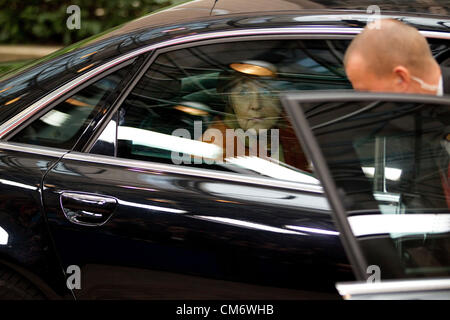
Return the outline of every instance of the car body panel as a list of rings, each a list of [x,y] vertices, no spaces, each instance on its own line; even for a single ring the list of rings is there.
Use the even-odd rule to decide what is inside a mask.
[[[261,286],[256,295],[246,294],[254,298],[279,288],[297,289],[302,294],[307,291],[334,294],[331,278],[353,278],[350,268],[343,253],[339,239],[334,232],[329,210],[305,208],[305,203],[319,202],[324,200],[321,194],[291,190],[280,187],[260,186],[243,182],[223,181],[208,175],[207,169],[204,177],[179,174],[147,168],[145,162],[128,160],[120,165],[111,161],[111,165],[95,162],[96,156],[84,157],[80,156],[75,160],[63,159],[46,175],[44,189],[44,205],[51,230],[64,266],[79,265],[83,274],[94,265],[114,273],[132,267],[134,279],[139,279],[149,287],[138,294],[144,299],[144,292],[148,292],[147,298],[175,298],[165,291],[158,295],[150,285],[160,286],[159,282],[151,278],[152,272],[167,272],[165,278],[173,286],[181,275],[200,276],[207,282],[214,279],[234,283],[242,282]],[[60,200],[61,193],[70,192],[116,197],[119,204],[107,223],[97,226],[75,225],[67,220],[62,211]],[[87,289],[75,292],[85,299],[95,297],[102,290],[107,290],[110,298],[117,297],[126,298],[126,294],[134,295],[133,289],[140,285],[130,285],[126,292],[121,292],[121,285],[107,282],[109,278],[96,277],[95,288],[86,282]],[[293,226],[306,227],[316,230],[328,230],[330,234],[323,234],[294,231]],[[192,287],[191,292],[193,296],[206,297],[205,287]],[[125,283],[129,276],[123,275],[120,280]],[[99,157],[106,163],[110,157]],[[222,297],[219,289],[214,297]]]
[[[38,150],[17,144],[2,143],[0,145],[0,170],[1,174],[0,187],[2,194],[0,217],[0,226],[4,233],[0,245],[0,259],[9,267],[23,275],[43,291],[48,293],[48,297],[63,296],[71,296],[64,284],[64,276],[61,269],[59,260],[55,253],[52,240],[46,224],[46,218],[41,209],[41,185],[44,174],[66,152],[61,150],[51,150],[44,148]]]

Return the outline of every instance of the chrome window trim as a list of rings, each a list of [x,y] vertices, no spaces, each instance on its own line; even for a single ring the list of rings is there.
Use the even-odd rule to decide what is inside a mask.
[[[354,295],[386,294],[389,293],[406,293],[414,291],[446,290],[450,289],[450,278],[442,278],[440,279],[412,280],[382,281],[371,283],[364,282],[344,283],[337,283],[336,288],[341,296],[349,298]]]
[[[275,178],[256,177],[234,173],[223,172],[211,169],[191,168],[186,166],[174,165],[138,160],[99,155],[80,153],[82,152],[70,152],[63,156],[64,160],[86,161],[90,163],[142,169],[173,174],[177,174],[205,178],[219,179],[226,181],[246,183],[251,184],[269,187],[282,188],[293,190],[320,194],[324,194],[322,186],[318,185],[281,180],[273,179]]]
[[[27,153],[36,154],[60,158],[69,151],[68,150],[56,148],[49,147],[35,146],[21,143],[9,142],[0,141],[0,151],[5,150],[11,151],[15,151]]]
[[[270,178],[246,176],[241,174],[222,172],[215,170],[195,168],[191,168],[184,166],[173,165],[137,160],[98,155],[89,154],[78,152],[70,152],[69,150],[47,147],[29,145],[21,143],[9,142],[4,142],[0,141],[0,150],[16,151],[21,152],[48,156],[70,160],[81,161],[97,164],[104,164],[125,167],[129,167],[160,172],[184,175],[207,178],[214,178],[226,181],[246,183],[269,187],[284,188],[292,190],[315,193],[320,194],[324,194],[322,187],[317,185],[279,180]]]
[[[125,61],[147,52],[165,47],[177,45],[185,43],[224,37],[248,36],[286,34],[312,35],[316,34],[323,35],[354,35],[361,32],[363,28],[333,27],[289,27],[287,28],[274,28],[250,29],[227,31],[220,31],[202,34],[193,35],[177,38],[146,46],[126,54],[95,68],[48,94],[34,103],[24,110],[0,125],[0,139],[2,139],[16,127],[38,112],[61,96],[80,84],[92,78],[100,73]],[[431,31],[420,31],[424,36],[429,38],[450,39],[450,33]]]

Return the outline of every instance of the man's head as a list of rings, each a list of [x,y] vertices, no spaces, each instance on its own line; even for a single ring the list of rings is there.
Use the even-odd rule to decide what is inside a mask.
[[[346,73],[355,90],[378,92],[416,93],[421,94],[436,94],[441,73],[439,66],[433,57],[426,39],[415,28],[393,19],[384,19],[368,24],[361,33],[354,38],[346,52],[344,62]]]

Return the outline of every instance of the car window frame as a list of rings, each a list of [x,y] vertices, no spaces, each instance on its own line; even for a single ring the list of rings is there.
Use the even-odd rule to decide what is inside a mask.
[[[312,27],[300,27],[298,28],[273,28],[276,29],[298,29],[297,33],[271,35],[250,35],[232,36],[227,38],[219,37],[210,39],[200,40],[179,44],[169,44],[165,46],[163,41],[160,47],[156,47],[149,55],[141,67],[138,74],[131,80],[128,86],[113,106],[111,106],[111,111],[106,114],[101,125],[86,143],[85,145],[78,149],[79,151],[89,153],[114,115],[145,73],[151,68],[151,65],[155,62],[159,55],[172,51],[212,44],[228,42],[255,41],[262,40],[283,40],[304,39],[309,40],[320,39],[325,40],[352,40],[358,33],[362,31],[362,28],[354,28],[330,27],[323,30],[328,32],[311,33],[307,32],[302,33],[301,31],[306,31]],[[450,48],[450,33],[437,32],[431,31],[422,31],[421,33],[427,38],[445,40],[449,41],[449,50]],[[336,32],[342,32],[338,33],[329,32],[329,28]],[[249,30],[241,30],[243,32]],[[442,37],[445,33],[446,37]]]
[[[56,106],[98,81],[106,77],[123,68],[129,67],[131,65],[136,62],[136,58],[133,58],[117,65],[109,69],[105,72],[97,75],[80,84],[79,86],[69,92],[61,95],[41,109],[34,113],[24,121],[20,123],[20,126],[15,127],[9,132],[0,139],[0,141],[5,142],[9,142],[14,136],[18,134],[29,125],[40,118]],[[113,89],[110,95],[112,95],[122,83],[120,83],[117,87]],[[32,146],[34,144],[22,143],[28,145]],[[47,146],[41,146],[47,148],[52,148]],[[84,134],[83,132],[77,140]],[[63,148],[55,148],[58,149],[65,149]],[[127,80],[123,80],[127,82]]]
[[[114,115],[120,108],[122,104],[126,99],[142,77],[149,69],[159,56],[168,52],[189,48],[213,44],[219,44],[221,43],[266,40],[291,40],[300,39],[312,40],[316,39],[329,40],[350,40],[358,33],[350,34],[343,32],[342,34],[324,33],[317,34],[301,33],[294,34],[260,35],[242,35],[226,37],[217,37],[210,39],[202,40],[198,40],[186,43],[163,46],[154,49],[149,56],[146,62],[142,64],[139,74],[135,76],[121,96],[105,117],[102,126],[79,151],[89,153],[91,149],[98,139]],[[342,31],[342,28],[333,28],[331,29]],[[346,28],[353,30],[360,30],[356,28]],[[306,28],[297,28],[301,30]],[[293,28],[285,28],[289,30]]]
[[[20,128],[16,128],[5,140],[8,142],[15,142],[30,145],[40,146],[49,148],[53,147],[58,149],[71,150],[79,143],[80,138],[88,132],[94,124],[98,122],[102,116],[112,104],[114,104],[115,98],[120,92],[121,87],[129,82],[129,73],[125,72],[133,68],[134,60],[129,63],[125,63],[112,69],[106,73],[92,79],[70,93],[63,95],[38,113],[35,114],[24,122]],[[44,139],[38,138],[37,143],[33,143],[28,139],[21,137],[21,133],[27,128],[34,125],[47,115],[53,110],[58,109],[61,104],[66,104],[66,101],[74,98],[78,99],[77,95],[81,94],[85,89],[90,90],[98,84],[112,75],[117,74],[119,71],[122,75],[114,86],[108,89],[96,89],[100,96],[100,100],[92,104],[92,109],[86,117],[80,121],[74,122],[77,124],[75,133],[67,140],[55,139],[50,139],[47,144]],[[69,113],[71,118],[81,110],[77,108],[73,113]],[[52,130],[57,128],[47,127]]]
[[[294,29],[295,33],[268,34],[250,35],[239,35],[227,37],[215,37],[211,39],[200,40],[196,40],[180,44],[171,44],[165,45],[162,43],[160,47],[154,49],[143,64],[139,72],[139,76],[134,77],[122,95],[104,118],[102,125],[80,151],[85,154],[89,154],[90,149],[92,148],[122,104],[143,76],[157,59],[159,55],[172,51],[211,44],[227,42],[257,41],[262,40],[282,40],[302,39],[311,40],[315,39],[322,40],[352,40],[363,28],[324,28],[313,33],[309,31],[315,28],[307,27],[300,27],[298,28],[277,28],[280,30],[287,29],[291,30]],[[193,168],[172,164],[168,164],[152,161],[120,158],[115,156],[93,155],[93,157],[89,157],[90,161],[97,156],[100,161],[105,161],[104,157],[121,160],[134,163],[144,169],[153,169],[169,173],[178,174],[184,174],[196,176],[204,176],[205,172],[210,177],[228,180],[227,174],[232,181],[250,181],[262,179],[261,183],[256,183],[265,186],[269,185],[273,186],[274,182],[282,188],[324,194],[323,185],[315,185],[299,182],[295,182],[260,176],[254,176],[229,172],[222,172],[213,169],[197,168]],[[427,31],[421,32],[428,38],[435,38],[450,41],[450,33]],[[85,158],[78,154],[77,159]],[[239,32],[249,31],[248,29]]]
[[[147,60],[142,66],[138,76],[134,77],[132,81],[118,101],[111,109],[105,117],[101,130],[98,130],[80,152],[89,153],[101,136],[106,127],[117,113],[119,109],[143,76],[152,68],[153,63],[157,60],[159,56],[163,54],[188,48],[200,47],[206,45],[250,41],[290,40],[347,40],[351,40],[353,36],[345,34],[316,34],[312,35],[306,34],[285,34],[276,36],[272,35],[240,36],[225,38],[217,38],[192,42],[164,47],[154,50]],[[133,160],[161,165],[166,165],[171,167],[172,169],[167,168],[167,171],[176,172],[181,172],[175,168],[181,165],[170,164],[166,164],[156,161],[129,159],[117,157],[115,152],[114,158],[125,160]],[[191,168],[195,170],[188,172],[193,175],[197,170],[205,170],[209,171],[209,176],[213,175],[219,170],[199,168]],[[283,180],[268,177],[260,176],[262,178],[278,182]],[[238,174],[248,178],[257,176],[242,174]],[[116,140],[117,138],[117,125],[116,123]],[[301,184],[301,182],[292,182]],[[117,140],[115,144],[117,148]]]
[[[54,99],[73,90],[73,86],[87,81],[101,72],[143,54],[147,54],[150,56],[153,51],[157,51],[161,49],[173,47],[179,45],[187,45],[201,41],[216,41],[222,38],[222,42],[236,37],[242,39],[246,37],[250,39],[255,39],[258,37],[281,39],[280,37],[291,37],[298,38],[305,37],[311,39],[319,37],[323,38],[332,37],[337,38],[342,37],[351,39],[363,30],[360,27],[324,26],[299,26],[297,27],[283,27],[252,29],[229,30],[191,35],[185,35],[181,37],[176,36],[171,39],[150,44],[136,49],[128,53],[112,59],[98,66],[51,92],[44,95],[19,113],[5,121],[0,126],[0,141],[3,141],[12,134],[17,126],[25,121],[31,116],[54,101]],[[419,32],[428,39],[433,39],[450,40],[450,33],[439,31],[422,31]],[[145,61],[143,67],[147,67]],[[86,151],[83,146],[82,151]],[[100,130],[104,130],[103,126]]]
[[[94,134],[90,134],[91,139],[81,146],[77,143],[70,152],[64,153],[60,158],[99,163],[110,164],[114,163],[121,166],[128,166],[132,164],[137,168],[148,170],[201,177],[207,177],[227,181],[239,182],[266,187],[306,192],[321,196],[323,192],[322,187],[318,185],[274,179],[269,177],[245,175],[229,172],[220,172],[216,170],[197,168],[130,159],[123,159],[112,156],[93,155],[86,152],[87,147],[92,147],[95,142],[106,127],[124,100],[155,60],[158,54],[183,48],[223,42],[238,42],[252,40],[307,39],[339,39],[350,40],[363,29],[359,28],[344,28],[340,27],[324,28],[298,27],[292,28],[249,29],[234,31],[226,31],[214,33],[213,36],[208,35],[186,36],[187,41],[176,39],[166,41],[140,48],[122,57],[115,59],[90,71],[95,74],[99,69],[105,68],[109,65],[111,69],[116,65],[115,61],[120,59],[120,63],[124,63],[141,55],[146,57],[143,63],[139,65],[139,70],[129,82],[124,90],[99,123]],[[103,73],[89,78],[89,74],[84,74],[40,99],[24,111],[25,121],[19,119],[19,124],[30,122],[47,112],[57,101],[44,101],[55,94],[61,94],[61,101],[77,92],[79,88],[71,90],[66,88],[82,82],[83,86],[80,90],[94,81],[107,75]],[[8,142],[6,138],[13,137],[16,132],[13,127],[15,119],[10,119],[0,126],[0,149],[2,144],[8,145],[9,148],[20,150],[24,149],[45,153],[46,147],[12,142]],[[77,140],[81,142],[86,132]],[[109,70],[108,74],[117,70]],[[32,115],[27,117],[27,113]],[[194,40],[190,40],[194,36]]]

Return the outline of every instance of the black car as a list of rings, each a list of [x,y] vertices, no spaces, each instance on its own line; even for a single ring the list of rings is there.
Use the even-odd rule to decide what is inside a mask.
[[[369,279],[383,280],[368,289],[364,283],[337,286],[344,297],[413,291],[448,290],[450,270],[449,215],[447,204],[428,204],[429,196],[438,202],[447,199],[441,183],[413,174],[411,168],[433,166],[426,142],[430,133],[445,137],[449,118],[446,98],[361,94],[353,93],[341,62],[349,42],[374,17],[361,10],[339,10],[344,6],[364,10],[364,3],[329,1],[261,1],[261,12],[251,12],[246,1],[193,1],[134,21],[67,49],[2,79],[0,90],[0,298],[53,299],[340,299],[335,283]],[[450,20],[446,15],[406,12],[421,5],[404,1],[399,9],[388,2],[381,13],[417,27],[427,38],[435,58],[443,66],[450,64]],[[392,121],[388,132],[374,130],[378,124]],[[442,166],[448,167],[448,153],[437,158]],[[447,150],[446,138],[440,140],[441,153]],[[412,222],[422,227],[399,228]],[[411,282],[396,283],[400,279],[419,279]],[[406,111],[397,116],[394,106]],[[412,123],[406,129],[397,123]]]

